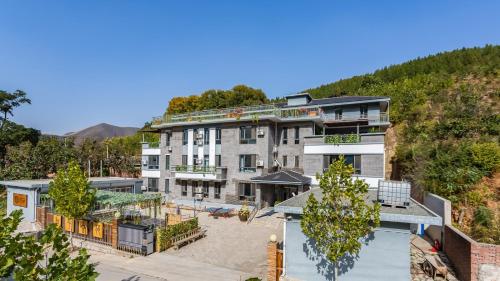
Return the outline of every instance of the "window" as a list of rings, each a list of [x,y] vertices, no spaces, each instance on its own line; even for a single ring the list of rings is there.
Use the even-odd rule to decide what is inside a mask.
[[[287,144],[288,142],[288,129],[287,127],[283,127],[282,132],[283,130],[283,144]]]
[[[149,154],[147,162],[148,160],[147,168],[151,170],[155,170],[159,169],[159,155],[150,155]]]
[[[193,181],[192,184],[192,197],[195,197],[196,191],[196,190],[198,187],[198,183],[197,181]]]
[[[183,145],[186,145],[188,142],[188,130],[186,129],[183,130],[182,141]]]
[[[147,191],[150,192],[158,192],[158,178],[148,178],[148,184]]]
[[[336,110],[335,111],[335,120],[342,120],[342,113],[343,113],[342,109],[338,109]]]
[[[196,145],[197,145],[198,135],[198,129],[193,129],[193,144]]]
[[[294,166],[295,168],[299,168],[300,164],[299,163],[299,157],[298,155],[294,157]]]
[[[221,130],[220,128],[216,128],[215,132],[216,134],[216,144],[221,144]]]
[[[357,175],[361,174],[361,159],[360,155],[344,155],[345,164],[346,163],[352,165],[354,169],[354,174],[358,174]],[[324,169],[328,169],[329,165],[339,159],[340,155],[324,155]]]
[[[221,197],[221,183],[219,182],[215,182],[214,185],[214,198],[216,199],[220,199]]]
[[[165,194],[169,194],[170,190],[169,192],[169,179],[165,179],[165,186],[164,190]]]
[[[253,184],[247,183],[240,183],[239,186],[239,199],[242,200],[255,201],[255,188]]]
[[[360,108],[360,117],[361,119],[365,119],[368,118],[368,106],[366,105],[361,105]]]
[[[240,172],[256,172],[256,155],[252,154],[247,154],[243,155],[240,155],[240,159],[239,164]]]
[[[209,155],[204,155],[203,164],[204,167],[208,167],[209,165]]]
[[[220,167],[222,166],[221,159],[221,155],[215,155],[215,165],[216,167]]]
[[[181,196],[187,196],[187,181],[181,181]]]
[[[182,155],[182,165],[184,166],[188,165],[188,155]]]
[[[207,145],[209,144],[210,134],[209,128],[205,128],[204,131],[204,144]]]
[[[285,155],[283,155],[283,164],[282,162],[284,168],[285,167],[287,166],[287,156]]]
[[[208,198],[209,196],[209,182],[204,181],[203,184],[203,196],[204,198]]]
[[[170,145],[170,140],[171,136],[170,133],[166,133],[165,135],[166,139],[166,146],[170,146],[171,144]]]
[[[300,142],[300,129],[297,125],[295,128],[295,144],[299,144]]]
[[[165,169],[168,170],[170,169],[170,155],[166,155],[165,158]]]
[[[256,142],[256,127],[254,126],[242,126],[244,127],[240,127],[240,144],[255,144]]]

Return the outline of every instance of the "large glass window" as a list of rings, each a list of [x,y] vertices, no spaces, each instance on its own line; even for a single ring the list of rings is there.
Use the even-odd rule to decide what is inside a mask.
[[[182,140],[183,145],[186,145],[188,142],[188,129],[184,129],[183,131]]]
[[[344,159],[345,163],[352,165],[354,170],[354,174],[361,174],[361,156],[359,155],[344,155]],[[339,159],[340,155],[324,155],[324,169],[328,169],[329,165]]]
[[[215,132],[216,134],[216,144],[221,144],[221,128],[216,128]]]
[[[215,155],[215,166],[217,167],[221,167],[222,165],[221,158],[222,160],[221,155]]]
[[[188,163],[188,155],[182,155],[182,165],[186,166]]]
[[[283,141],[282,142],[283,144],[287,144],[288,142],[288,129],[287,127],[283,127],[282,132],[282,137]]]
[[[158,183],[159,179],[157,178],[148,178],[148,186],[147,191],[150,192],[158,192]]]
[[[360,117],[361,119],[365,119],[368,118],[368,106],[366,105],[361,105],[360,108]]]
[[[214,198],[216,199],[220,199],[221,197],[221,183],[219,182],[215,182],[214,185]]]
[[[193,129],[193,144],[196,145],[197,145],[198,135],[198,129]]]
[[[342,109],[339,109],[335,110],[335,120],[342,120],[343,111]]]
[[[300,164],[299,161],[299,157],[297,154],[294,159],[294,166],[295,168],[299,168]]]
[[[204,198],[208,198],[209,196],[209,182],[204,181],[203,184],[203,196]]]
[[[240,155],[239,168],[241,173],[242,172],[255,172],[256,170],[256,155],[252,154],[246,154],[244,155]]]
[[[166,146],[170,146],[171,144],[170,145],[170,140],[171,136],[170,133],[166,133],[165,135],[166,139]]]
[[[188,185],[187,181],[183,180],[185,181],[181,181],[181,196],[187,196],[187,185]]]
[[[170,155],[166,155],[165,158],[165,169],[168,170],[170,169]]]
[[[170,190],[169,192],[169,179],[165,179],[165,186],[164,190],[165,194],[169,194]]]
[[[242,126],[244,127],[240,127],[240,144],[255,144],[256,142],[256,127],[254,126]]]
[[[203,165],[204,167],[208,167],[209,165],[209,155],[204,155],[203,161]]]
[[[287,167],[287,156],[285,155],[283,155],[283,161],[282,165],[283,163],[283,167]]]
[[[209,144],[210,135],[210,131],[209,128],[205,128],[204,131],[204,144],[207,145]]]
[[[295,128],[295,137],[294,142],[295,144],[299,144],[300,142],[300,129],[297,125]]]
[[[148,161],[147,168],[150,170],[155,170],[159,169],[159,155],[149,155],[148,157]]]
[[[239,199],[242,200],[255,201],[255,188],[253,184],[249,183],[240,183],[239,186]]]
[[[193,181],[192,184],[192,197],[195,197],[196,191],[196,190],[198,187],[198,183],[197,181]]]

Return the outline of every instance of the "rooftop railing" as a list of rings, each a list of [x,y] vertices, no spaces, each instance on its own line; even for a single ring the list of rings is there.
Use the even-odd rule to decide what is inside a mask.
[[[324,121],[334,122],[335,121],[357,121],[364,120],[368,121],[369,124],[380,123],[385,123],[389,122],[389,114],[384,112],[382,112],[378,114],[350,114],[322,113],[321,116]]]
[[[253,106],[224,109],[207,110],[183,114],[171,115],[166,115],[159,117],[153,117],[153,125],[158,125],[164,123],[170,123],[199,122],[215,120],[231,119],[238,120],[242,119],[247,120],[257,120],[261,117],[265,116],[281,118],[282,119],[312,117],[319,117],[321,113],[321,109],[317,107],[287,108],[281,108],[274,105],[261,105],[257,106]]]

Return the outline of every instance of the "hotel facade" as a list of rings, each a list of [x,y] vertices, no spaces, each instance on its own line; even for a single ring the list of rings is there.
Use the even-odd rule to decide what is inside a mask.
[[[168,200],[191,200],[195,198],[210,202],[237,204],[252,202],[261,208],[272,206],[308,189],[317,183],[315,174],[319,174],[341,155],[354,167],[353,177],[364,179],[371,187],[377,187],[378,179],[384,179],[385,153],[385,131],[390,126],[389,115],[390,98],[386,97],[364,96],[348,96],[313,100],[307,92],[286,97],[287,102],[279,104],[220,109],[165,116],[154,118],[152,127],[160,134],[160,143],[142,143],[142,174],[145,191],[163,193]]]

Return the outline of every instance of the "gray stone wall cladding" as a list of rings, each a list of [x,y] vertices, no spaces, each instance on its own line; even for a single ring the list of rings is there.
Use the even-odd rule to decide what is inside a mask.
[[[361,155],[361,174],[362,176],[383,177],[384,154],[373,154],[371,155]]]
[[[385,134],[369,134],[365,135],[361,135],[360,138],[360,142],[363,143],[384,143],[384,138]]]
[[[283,156],[287,155],[287,164],[286,169],[295,169],[294,157],[299,155],[299,165],[298,169],[303,172],[304,168],[304,137],[313,135],[313,125],[310,121],[306,123],[287,123],[278,125],[278,160],[283,166]],[[299,143],[295,145],[295,127],[299,125]],[[283,132],[285,128],[288,130],[288,139],[287,144],[283,144]]]
[[[323,170],[323,155],[315,154],[307,154],[303,156],[304,175],[315,176],[317,172],[321,174]]]

